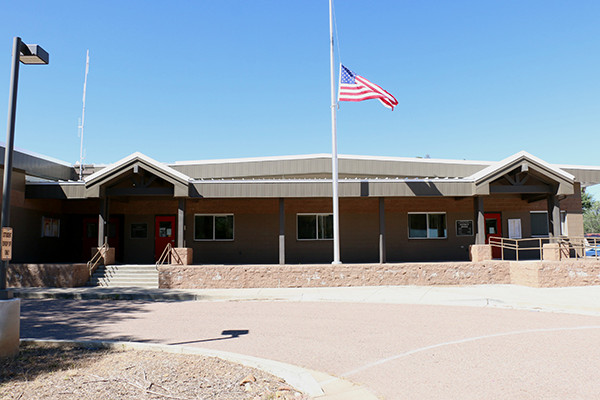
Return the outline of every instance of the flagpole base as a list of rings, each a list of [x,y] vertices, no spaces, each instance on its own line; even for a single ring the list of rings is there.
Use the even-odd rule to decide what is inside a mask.
[[[342,264],[342,262],[340,261],[334,261],[330,264],[335,265]]]

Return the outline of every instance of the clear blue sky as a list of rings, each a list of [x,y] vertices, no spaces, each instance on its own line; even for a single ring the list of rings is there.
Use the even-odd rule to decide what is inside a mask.
[[[86,49],[90,54],[85,130],[86,163],[110,163],[137,151],[161,161],[331,153],[328,0],[291,1],[105,1],[99,2],[23,0],[0,5],[0,113],[7,110],[12,39],[19,35],[25,43],[39,44],[50,53],[50,66],[21,66],[15,146],[73,163],[79,160],[78,120],[81,114]],[[600,165],[600,2],[523,0],[488,1],[374,1],[338,0],[335,4],[341,61],[349,68],[393,93],[401,104],[392,112],[375,100],[358,103],[341,103],[338,115],[338,149],[341,154],[445,158],[498,161],[523,149],[553,164]]]

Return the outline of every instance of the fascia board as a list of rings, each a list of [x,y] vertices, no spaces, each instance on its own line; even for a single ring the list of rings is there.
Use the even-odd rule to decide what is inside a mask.
[[[468,177],[467,178],[475,181],[478,185],[483,182],[495,179],[512,169],[522,161],[527,162],[534,166],[540,174],[554,176],[556,180],[573,183],[575,179],[575,176],[547,163],[544,161],[524,151],[518,153],[488,167]]]
[[[176,170],[148,157],[141,153],[137,152],[124,158],[85,178],[84,180],[87,186],[95,185],[97,180],[98,180],[120,170],[124,167],[131,164],[137,160],[141,161],[145,164],[152,167],[156,170],[162,172],[173,179],[179,180],[183,184],[187,184],[191,179],[190,177]]]

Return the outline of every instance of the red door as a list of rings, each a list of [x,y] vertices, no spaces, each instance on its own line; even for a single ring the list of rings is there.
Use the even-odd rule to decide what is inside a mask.
[[[501,231],[502,227],[501,220],[501,213],[484,213],[485,220],[486,240],[487,245],[490,237],[502,237]],[[492,258],[501,258],[501,247],[492,246]]]
[[[94,217],[92,218],[83,218],[83,237],[82,260],[89,261],[92,257],[92,248],[98,248],[98,217]],[[115,255],[119,255],[119,240],[120,242],[119,234],[120,230],[118,218],[110,218],[108,228],[108,241],[109,247],[115,248]]]
[[[166,246],[170,243],[175,248],[175,216],[155,216],[155,261],[158,261],[164,250]]]

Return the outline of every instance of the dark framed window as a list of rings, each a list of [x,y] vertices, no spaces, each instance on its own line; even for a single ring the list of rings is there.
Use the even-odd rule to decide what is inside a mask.
[[[194,216],[194,240],[234,240],[234,216],[229,214],[227,215],[206,215],[198,214]]]
[[[541,211],[539,212],[535,211],[530,212],[531,226],[531,236],[533,237],[540,236],[544,237],[549,235],[548,219],[548,215],[546,211]]]
[[[446,213],[408,213],[408,224],[409,238],[447,238],[446,217]]]
[[[297,240],[328,240],[333,239],[333,214],[297,214]]]
[[[130,237],[133,239],[146,239],[148,236],[148,232],[147,223],[131,223],[130,230]]]

